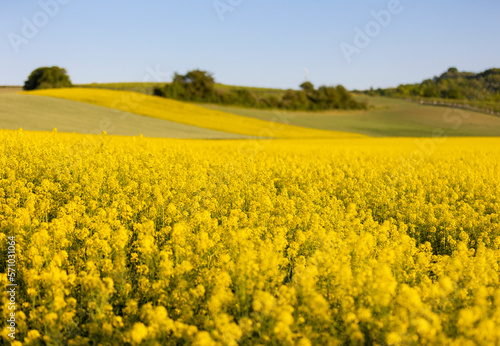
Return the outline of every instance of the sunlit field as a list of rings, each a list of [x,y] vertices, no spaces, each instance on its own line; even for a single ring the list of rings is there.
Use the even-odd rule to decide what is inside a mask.
[[[233,114],[216,110],[212,110],[188,103],[142,94],[137,92],[82,88],[65,88],[61,89],[36,90],[26,94],[59,98],[102,106],[125,112],[129,112],[150,117],[213,130],[242,135],[271,138],[359,138],[365,135],[336,131],[329,131],[289,125],[289,121],[283,118],[280,112],[276,113],[273,119],[263,120]],[[115,120],[119,119],[118,115]]]
[[[491,138],[267,140],[174,140],[21,131],[0,131],[0,235],[2,272],[6,272],[9,237],[16,237],[17,329],[15,344],[38,345],[159,345],[168,344],[225,345],[282,344],[286,345],[371,344],[498,344],[500,340],[500,139]],[[3,320],[9,319],[9,295],[5,290],[2,296]],[[6,327],[1,333],[5,343],[10,341]],[[8,276],[1,275],[4,286]]]

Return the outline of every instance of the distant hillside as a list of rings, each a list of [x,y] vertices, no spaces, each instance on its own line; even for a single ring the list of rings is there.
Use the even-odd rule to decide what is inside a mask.
[[[314,111],[340,109],[366,109],[368,105],[357,102],[352,96],[342,85],[332,86],[321,86],[317,88],[311,83],[307,81],[300,85],[301,90],[288,89],[281,97],[277,97],[276,93],[270,94],[266,90],[266,94],[262,94],[262,89],[243,88],[223,90],[217,89],[213,74],[207,71],[197,70],[192,70],[183,75],[175,73],[172,82],[154,89],[154,95],[182,101],[207,103],[265,109],[300,110]]]
[[[265,110],[207,104],[203,106],[211,109],[259,119],[269,121],[277,118],[286,119],[285,123],[292,125],[326,130],[358,133],[370,136],[383,137],[432,137],[442,132],[443,136],[500,136],[500,116],[467,111],[457,110],[447,107],[437,107],[433,105],[420,104],[420,102],[409,102],[400,98],[395,98],[354,94],[355,98],[361,102],[366,102],[370,104],[369,110],[346,111],[338,110],[334,111],[314,112],[297,111],[293,112],[284,112],[273,110]]]
[[[396,88],[369,90],[364,92],[372,96],[376,95],[420,100],[438,105],[455,106],[472,109],[477,108],[493,112],[500,113],[500,69],[496,68],[490,69],[480,73],[462,72],[453,67],[438,77],[425,80],[421,83],[400,85]]]
[[[408,102],[403,99],[353,94],[358,102],[366,102],[371,105],[369,110],[346,111],[338,110],[319,112],[300,111],[290,112],[205,104],[200,106],[217,111],[212,117],[202,108],[187,104],[180,110],[178,102],[156,97],[146,97],[126,92],[84,89],[79,92],[77,88],[69,89],[81,96],[77,99],[84,102],[75,102],[58,98],[16,94],[16,89],[0,88],[0,127],[4,129],[49,130],[55,127],[61,132],[100,133],[105,130],[110,134],[180,138],[240,138],[245,136],[231,134],[245,129],[246,133],[268,136],[268,130],[261,133],[262,129],[271,129],[279,137],[324,137],[317,133],[309,135],[308,129],[326,130],[335,136],[340,133],[357,133],[370,136],[381,136],[430,137],[435,136],[436,128],[442,130],[445,136],[500,136],[500,116],[458,111],[452,109],[423,105],[418,102]],[[112,95],[113,102],[107,103],[108,107],[122,103],[126,106],[121,113],[106,107],[99,107],[87,103],[97,102],[96,97],[102,93]],[[56,94],[65,93],[64,89],[42,90],[42,93]],[[216,126],[219,132],[215,133],[206,129]],[[294,131],[284,124],[302,128]],[[251,120],[265,121],[261,126]],[[229,117],[229,113],[239,117]]]
[[[27,92],[23,94],[52,97],[81,102],[114,109],[123,112],[128,112],[144,116],[217,131],[246,136],[270,138],[357,138],[364,137],[359,134],[308,128],[289,125],[283,122],[277,126],[276,121],[266,121],[249,117],[241,116],[225,112],[211,110],[200,106],[165,98],[141,95],[133,92],[83,88],[72,88],[47,89]],[[113,127],[113,122],[109,121],[105,127]]]
[[[132,136],[158,137],[169,138],[217,139],[240,139],[249,137],[179,123],[140,115],[127,112],[119,112],[114,109],[81,102],[76,102],[59,98],[21,94],[13,92],[3,94],[0,87],[0,129],[16,130],[20,128],[30,131],[51,131],[56,127],[58,132],[93,134],[100,134],[104,131],[111,135]]]
[[[158,84],[154,83],[118,83],[81,85],[81,87],[102,88],[118,90],[139,92],[181,101],[236,106],[250,108],[292,110],[315,111],[342,109],[368,109],[367,104],[358,102],[353,98],[351,93],[341,85],[333,86],[327,86],[323,85],[317,88],[310,82],[301,83],[299,90],[287,89],[287,90],[231,86],[227,86],[215,83],[215,79],[210,72],[199,70],[193,70],[184,75],[176,73],[171,83]]]

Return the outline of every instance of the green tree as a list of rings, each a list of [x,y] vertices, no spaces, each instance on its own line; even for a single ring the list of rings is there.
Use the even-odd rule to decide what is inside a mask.
[[[240,105],[247,107],[253,107],[257,106],[257,100],[248,89],[242,88],[238,88],[236,89],[231,91],[232,97],[232,99]]]
[[[175,73],[172,82],[166,85],[162,88],[158,87],[154,88],[153,95],[187,101],[204,102],[216,102],[218,98],[215,89],[215,81],[211,73],[199,70],[188,71],[186,75]]]
[[[68,75],[66,69],[55,66],[50,67],[41,67],[36,69],[30,74],[28,78],[25,82],[23,89],[28,90],[42,89],[57,88],[72,87],[72,84]]]
[[[198,70],[189,71],[186,75],[175,74],[172,85],[175,88],[180,86],[179,90],[184,89],[184,97],[190,100],[195,101],[212,101],[214,94],[214,88],[215,82],[213,76],[209,73],[205,71]]]
[[[314,86],[311,82],[307,81],[300,85],[300,88],[306,92],[311,92],[315,90]]]
[[[462,94],[460,89],[454,87],[449,90],[447,97],[451,99],[460,99],[462,98]]]
[[[155,87],[153,91],[154,95],[185,101],[203,102],[259,108],[276,108],[297,110],[357,109],[366,109],[366,104],[358,102],[352,98],[351,94],[342,86],[332,87],[323,86],[316,90],[311,82],[305,82],[300,85],[301,90],[286,90],[279,96],[260,91],[256,88],[246,88],[236,87],[216,89],[213,75],[205,71],[196,70],[188,72],[185,76],[175,72],[172,82],[162,87]]]
[[[424,81],[421,85],[420,90],[420,95],[424,97],[437,97],[439,96],[439,92],[435,82],[429,79]]]

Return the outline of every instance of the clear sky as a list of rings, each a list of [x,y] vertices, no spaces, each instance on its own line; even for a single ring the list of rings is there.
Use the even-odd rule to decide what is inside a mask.
[[[141,81],[170,81],[174,72],[184,73],[191,69],[199,68],[214,73],[216,81],[227,84],[268,87],[295,88],[304,80],[304,68],[308,69],[309,80],[316,85],[343,85],[350,89],[360,89],[395,86],[402,83],[413,83],[440,74],[452,65],[461,70],[477,72],[500,65],[500,0],[398,0],[366,0],[136,0],[0,0],[0,85],[22,85],[31,71],[37,67],[57,65],[67,69],[74,83]],[[379,13],[378,23],[372,13]]]

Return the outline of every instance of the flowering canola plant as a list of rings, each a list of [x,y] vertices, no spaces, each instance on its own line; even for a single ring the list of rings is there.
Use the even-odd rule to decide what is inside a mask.
[[[500,139],[446,139],[432,154],[415,156],[415,139],[354,139],[238,141],[172,140],[19,131],[0,131],[0,279],[5,288],[8,236],[15,236],[17,249],[17,337],[13,341],[4,325],[0,338],[16,345],[166,345],[170,344],[219,345],[281,344],[285,345],[390,344],[499,344],[500,335]],[[8,320],[8,294],[3,289],[1,306],[3,321]]]

